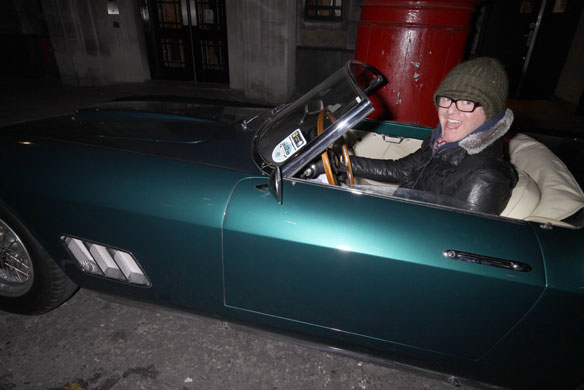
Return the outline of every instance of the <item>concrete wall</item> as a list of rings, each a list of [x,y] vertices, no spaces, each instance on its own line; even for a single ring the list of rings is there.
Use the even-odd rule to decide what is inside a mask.
[[[147,80],[150,76],[144,40],[143,24],[138,0],[119,0],[119,15],[108,15],[108,0],[41,0],[62,82],[67,85],[103,85],[121,82],[141,82]]]
[[[243,90],[247,97],[273,103],[281,103],[289,101],[293,95],[295,90],[296,14],[296,0],[226,0],[230,77],[231,88]]]
[[[555,91],[555,95],[574,106],[578,105],[584,90],[584,60],[584,12],[582,12],[579,23],[571,43],[570,50],[567,57],[559,80]]]
[[[344,20],[336,22],[322,22],[306,19],[304,15],[305,0],[297,0],[297,46],[301,47],[305,47],[333,49],[343,49],[354,50],[355,48],[357,29],[360,16],[360,7],[363,0],[343,0],[343,10]]]
[[[305,19],[304,14],[305,0],[297,0],[297,42],[296,67],[297,93],[305,93],[340,67],[347,61],[354,58],[354,53],[360,12],[361,0],[343,0],[343,7],[344,20],[337,22],[317,22]]]
[[[226,0],[231,88],[243,90],[248,97],[274,103],[287,102],[297,95],[307,91],[343,65],[347,61],[353,58],[360,11],[361,0],[344,0],[344,20],[340,22],[316,22],[304,19],[305,0]]]

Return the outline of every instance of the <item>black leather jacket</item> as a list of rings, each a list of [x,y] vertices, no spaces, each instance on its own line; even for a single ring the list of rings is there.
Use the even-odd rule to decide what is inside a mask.
[[[355,176],[386,182],[401,183],[401,187],[426,191],[446,195],[467,202],[473,211],[495,214],[500,214],[510,198],[511,192],[517,181],[517,175],[514,169],[504,158],[501,138],[508,130],[513,120],[513,115],[509,109],[457,143],[447,144],[434,153],[432,146],[435,140],[440,134],[439,126],[432,137],[425,140],[419,150],[399,160],[380,160],[351,156],[352,169]]]

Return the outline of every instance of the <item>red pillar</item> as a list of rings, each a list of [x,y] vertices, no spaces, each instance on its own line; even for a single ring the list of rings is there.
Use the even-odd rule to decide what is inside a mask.
[[[355,58],[378,68],[387,78],[388,84],[377,93],[372,99],[377,111],[371,117],[378,119],[386,119],[434,127],[437,123],[436,110],[433,101],[433,94],[446,74],[462,59],[470,27],[470,23],[477,0],[429,0],[425,1],[389,0],[363,0],[357,37]]]

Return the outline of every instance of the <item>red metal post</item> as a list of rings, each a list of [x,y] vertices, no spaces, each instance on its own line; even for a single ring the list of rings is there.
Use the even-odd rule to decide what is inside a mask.
[[[478,0],[429,0],[425,1],[387,0],[363,0],[357,38],[355,58],[378,68],[388,78],[388,84],[373,97],[373,102],[376,108],[373,118],[387,119],[433,127],[437,124],[437,116],[432,96],[446,74],[462,59],[470,27],[470,22]]]

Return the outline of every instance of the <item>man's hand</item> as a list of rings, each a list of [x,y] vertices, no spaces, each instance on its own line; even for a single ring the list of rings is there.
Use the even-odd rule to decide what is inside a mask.
[[[301,178],[310,179],[314,179],[324,173],[324,168],[323,163],[321,158],[318,158],[316,161],[306,166],[302,174],[301,173]]]
[[[314,179],[321,175],[321,174],[325,173],[324,166],[321,158],[320,157],[310,164],[305,167],[303,172],[300,176],[301,178],[310,179]],[[328,151],[331,164],[331,168],[335,176],[340,174],[343,175],[349,170],[345,165],[345,164],[342,160],[342,156],[329,149]]]

